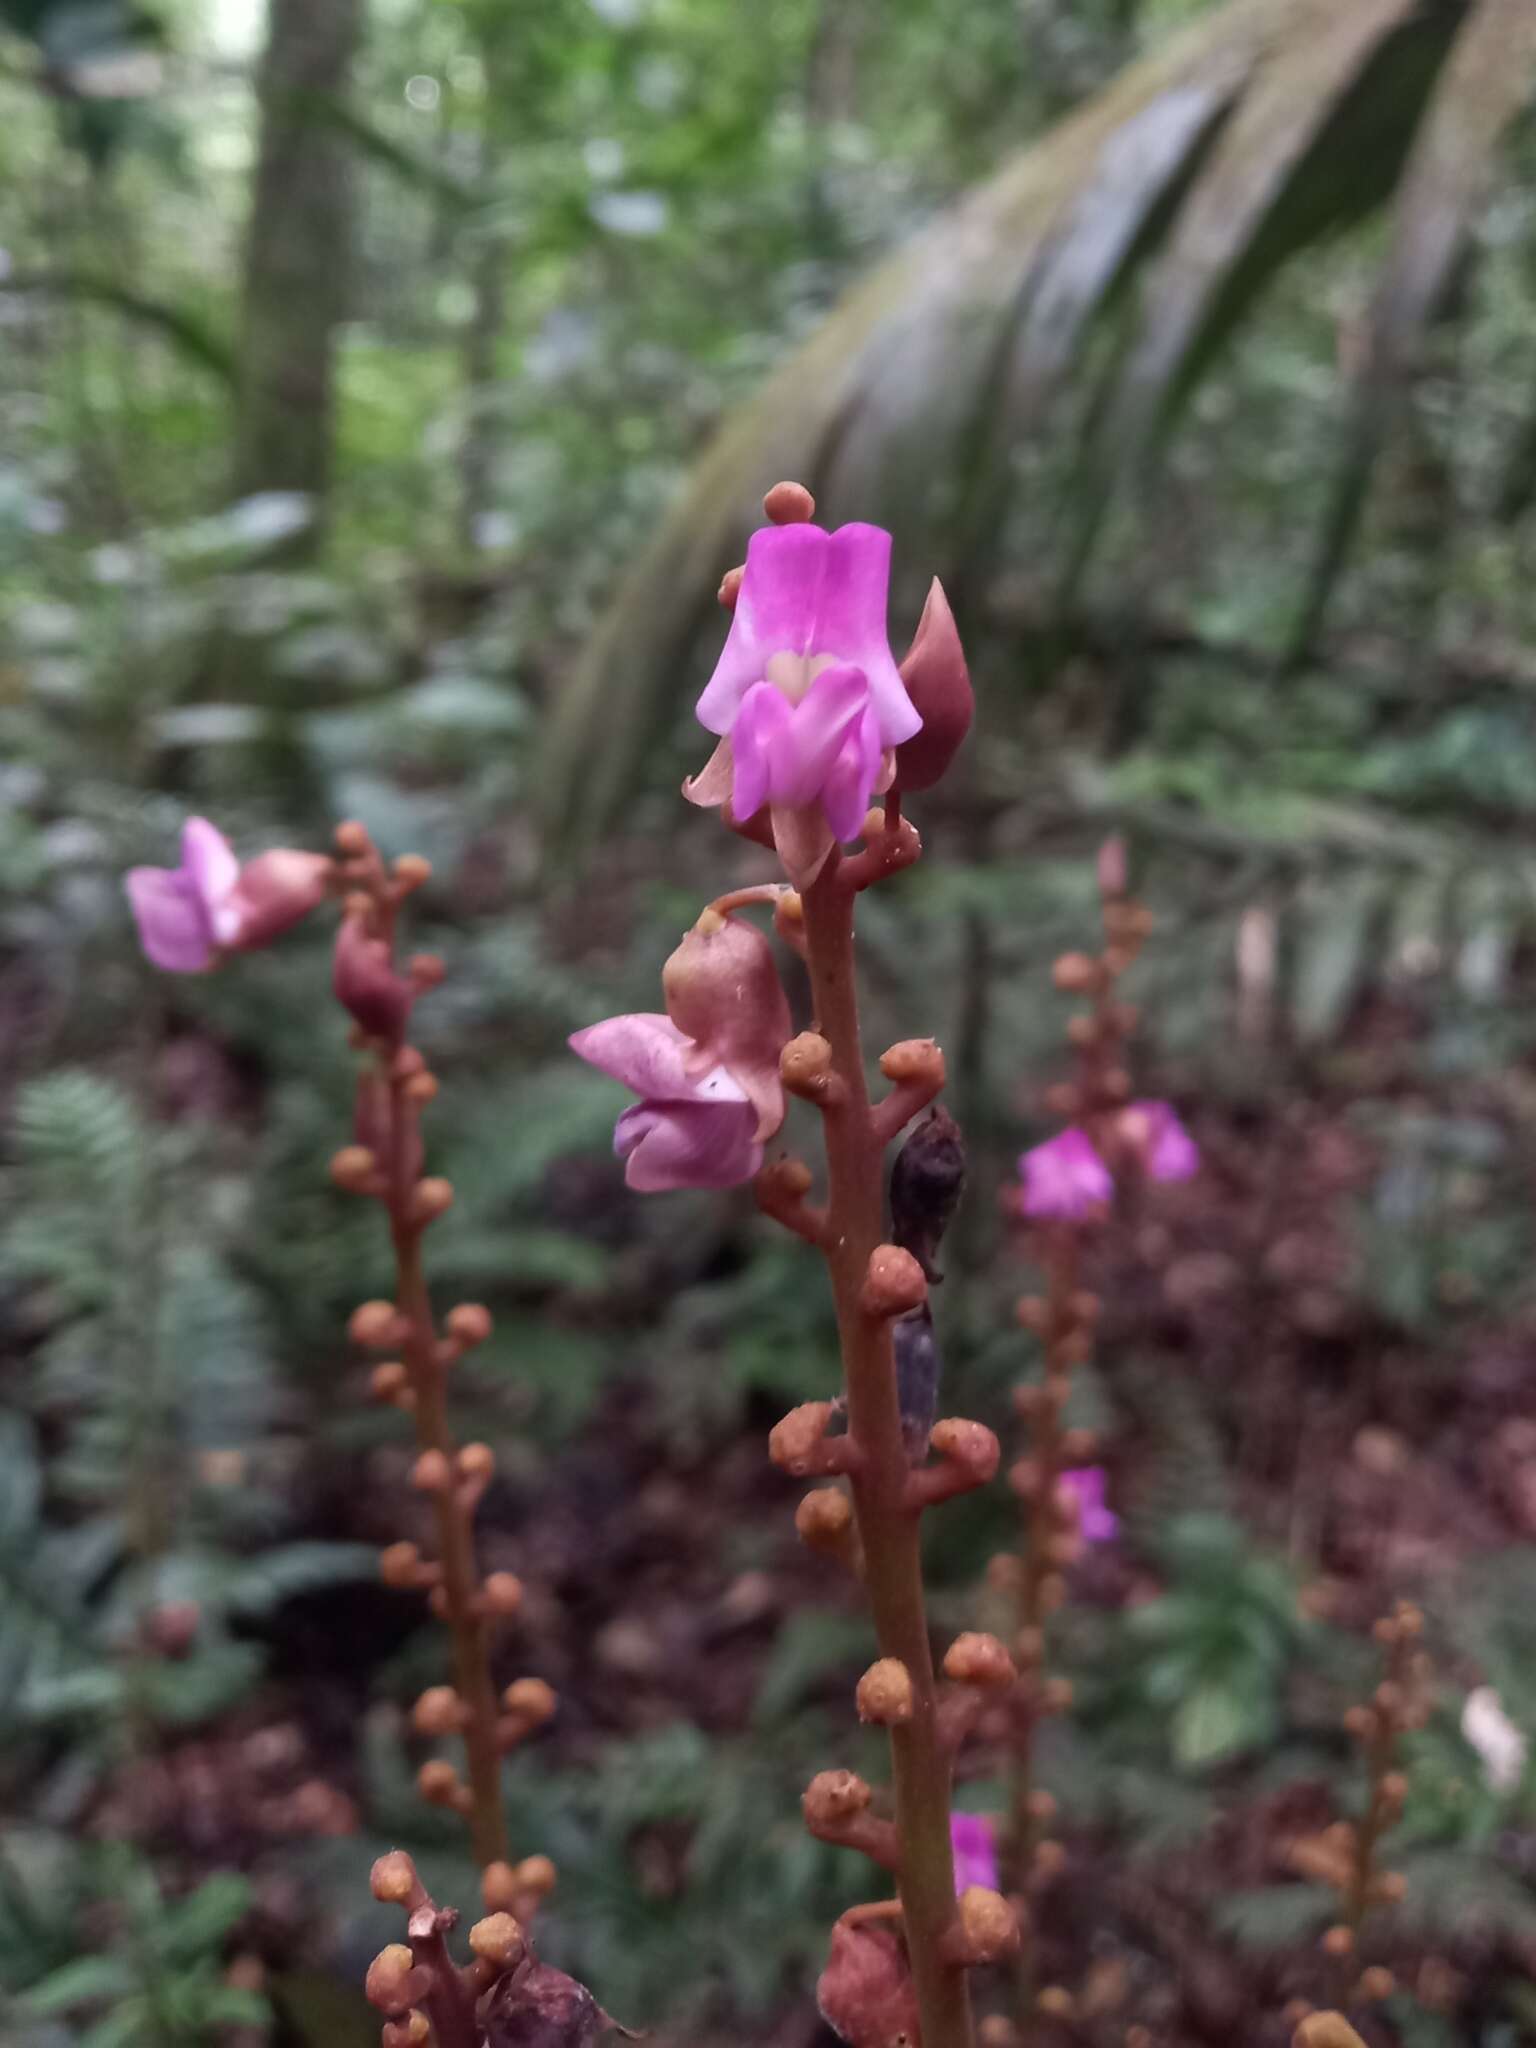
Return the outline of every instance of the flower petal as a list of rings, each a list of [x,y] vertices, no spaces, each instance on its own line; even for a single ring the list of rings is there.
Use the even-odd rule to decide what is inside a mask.
[[[866,704],[857,722],[847,734],[823,783],[822,800],[827,819],[836,839],[844,843],[859,836],[882,768],[882,753],[878,726],[872,705]]]
[[[626,1160],[626,1183],[637,1192],[663,1192],[689,1188],[725,1188],[751,1179],[762,1165],[762,1147],[753,1136],[756,1117],[749,1103],[723,1099],[690,1103],[643,1102],[622,1115],[615,1128],[615,1152]]]
[[[1199,1170],[1200,1156],[1198,1147],[1169,1103],[1158,1100],[1144,1100],[1131,1105],[1145,1117],[1149,1134],[1146,1152],[1147,1171],[1154,1180],[1172,1182],[1193,1178]]]
[[[729,737],[735,765],[731,797],[731,814],[739,821],[750,820],[768,799],[785,755],[793,748],[791,734],[794,715],[786,698],[771,683],[759,682],[747,690]]]
[[[185,871],[143,866],[130,869],[125,877],[125,887],[138,930],[141,948],[153,965],[170,972],[202,972],[211,965],[213,946],[208,920],[198,895]]]
[[[873,698],[882,745],[893,746],[917,733],[922,721],[906,690],[888,643],[887,614],[891,535],[883,529],[857,521],[844,525],[829,535],[813,643],[805,652],[826,653],[863,669]]]
[[[1073,1127],[1023,1154],[1019,1163],[1023,1184],[1022,1210],[1026,1216],[1076,1221],[1113,1197],[1113,1179],[1085,1132]]]
[[[745,568],[725,646],[698,703],[697,716],[706,729],[722,735],[730,731],[746,691],[763,678],[768,657],[776,652],[810,653],[830,537],[824,529],[809,522],[759,528],[749,539]]]
[[[239,913],[232,900],[240,875],[240,864],[230,844],[211,822],[195,815],[185,822],[182,834],[182,868],[205,911],[211,936],[220,944],[231,944],[239,933]]]
[[[662,1013],[634,1013],[607,1019],[572,1034],[567,1042],[577,1055],[649,1101],[667,1103],[696,1101],[703,1084],[687,1072],[686,1055],[694,1043]],[[726,1075],[725,1084],[738,1102],[745,1102],[746,1096]]]
[[[681,791],[686,801],[701,807],[718,808],[730,799],[734,777],[734,759],[731,739],[726,737],[721,739],[699,773],[684,780]]]

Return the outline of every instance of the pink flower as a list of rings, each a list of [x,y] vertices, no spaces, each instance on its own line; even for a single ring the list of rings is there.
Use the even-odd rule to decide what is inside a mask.
[[[333,989],[338,1000],[368,1035],[396,1043],[404,1037],[417,991],[412,982],[396,972],[388,942],[368,930],[364,915],[347,915],[339,927],[333,953]]]
[[[638,1192],[656,1192],[687,1188],[723,1188],[752,1179],[762,1164],[763,1147],[756,1135],[760,1115],[746,1092],[720,1064],[697,1076],[689,1071],[688,1057],[695,1043],[663,1014],[639,1013],[610,1018],[573,1034],[568,1042],[577,1055],[624,1084],[642,1099],[619,1118],[615,1131],[615,1152],[626,1161],[626,1182]]]
[[[987,1816],[956,1812],[951,1816],[951,1840],[954,1863],[955,1885],[957,1897],[975,1885],[994,1891],[1000,1889],[993,1822]]]
[[[1140,1119],[1139,1146],[1147,1172],[1153,1180],[1171,1182],[1189,1180],[1199,1171],[1200,1151],[1169,1103],[1159,1100],[1144,1100],[1132,1104],[1125,1122],[1133,1118]]]
[[[183,826],[181,864],[176,870],[144,866],[130,869],[124,882],[143,950],[153,964],[169,972],[202,972],[212,966],[223,951],[251,949],[265,944],[314,909],[326,894],[333,865],[326,856],[274,848],[243,867],[225,837],[206,818],[192,817]]]
[[[1114,1190],[1110,1173],[1087,1135],[1074,1126],[1022,1154],[1019,1164],[1023,1185],[1022,1211],[1028,1217],[1078,1221],[1111,1199]]]
[[[729,799],[734,817],[742,823],[768,805],[775,843],[793,880],[802,888],[814,880],[835,840],[856,837],[873,795],[890,782],[892,749],[915,734],[923,724],[887,644],[886,611],[891,540],[883,529],[854,523],[829,532],[809,522],[762,527],[751,538],[725,647],[696,708],[700,722],[722,740],[706,768],[683,786],[689,801],[712,806]]]
[[[707,908],[663,966],[662,980],[668,1018],[691,1044],[683,1059],[689,1073],[700,1078],[721,1066],[742,1089],[757,1111],[756,1139],[764,1141],[781,1127],[785,1112],[779,1057],[792,1032],[790,1013],[769,941],[747,920]]]
[[[1105,1500],[1105,1474],[1102,1467],[1093,1466],[1069,1469],[1058,1476],[1058,1490],[1075,1504],[1079,1533],[1087,1543],[1108,1542],[1115,1538],[1119,1530],[1119,1519],[1107,1506]]]

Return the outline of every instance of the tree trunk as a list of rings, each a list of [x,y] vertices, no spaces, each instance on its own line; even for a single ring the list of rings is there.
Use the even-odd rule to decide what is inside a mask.
[[[364,0],[270,0],[268,35],[258,80],[260,143],[247,233],[235,441],[234,485],[237,496],[267,490],[300,491],[312,498],[311,548],[323,528],[332,452],[334,335],[346,308],[352,221],[348,140],[326,111],[343,99],[362,26]]]

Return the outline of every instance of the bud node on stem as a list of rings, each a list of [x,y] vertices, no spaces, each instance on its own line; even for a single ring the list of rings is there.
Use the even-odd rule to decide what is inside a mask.
[[[884,1244],[876,1247],[870,1254],[860,1301],[864,1313],[873,1319],[886,1320],[906,1314],[920,1306],[927,1299],[928,1287],[921,1263],[911,1252],[895,1245]]]
[[[860,1679],[856,1692],[857,1711],[862,1722],[885,1726],[896,1726],[910,1721],[914,1707],[914,1690],[911,1675],[904,1663],[894,1658],[882,1658],[871,1666]]]

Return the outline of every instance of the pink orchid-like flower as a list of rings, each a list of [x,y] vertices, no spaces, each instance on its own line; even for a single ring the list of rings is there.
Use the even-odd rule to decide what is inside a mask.
[[[1160,1182],[1177,1182],[1191,1179],[1199,1170],[1200,1156],[1198,1147],[1169,1103],[1161,1100],[1144,1100],[1132,1104],[1125,1120],[1137,1135],[1139,1148],[1149,1177]]]
[[[975,1885],[994,1891],[999,1889],[999,1876],[995,1842],[995,1827],[991,1819],[984,1815],[956,1812],[951,1816],[951,1840],[957,1897]]]
[[[688,1066],[695,1043],[664,1014],[638,1013],[608,1019],[572,1034],[568,1042],[577,1055],[632,1090],[641,1100],[618,1119],[614,1140],[615,1153],[626,1161],[626,1183],[637,1192],[729,1187],[750,1180],[762,1165],[763,1147],[757,1137],[758,1109],[723,1065],[695,1075]]]
[[[1071,1126],[1053,1138],[1025,1152],[1018,1163],[1023,1184],[1022,1213],[1036,1219],[1080,1220],[1112,1199],[1113,1178],[1086,1133]]]
[[[797,887],[814,880],[835,840],[856,836],[873,796],[890,782],[893,749],[915,734],[923,724],[888,645],[886,615],[891,539],[884,530],[855,522],[831,532],[808,522],[762,527],[751,538],[725,647],[696,708],[700,722],[722,740],[706,769],[683,786],[690,801],[713,807],[729,799],[736,819],[744,823],[767,804],[776,845]]]
[[[1106,1476],[1102,1466],[1071,1468],[1058,1475],[1058,1488],[1075,1506],[1079,1531],[1085,1543],[1111,1542],[1119,1532],[1119,1519],[1108,1507],[1105,1500]]]
[[[333,866],[327,857],[284,848],[270,850],[243,867],[226,838],[206,818],[192,817],[183,825],[181,865],[174,870],[140,865],[127,872],[125,886],[144,953],[154,965],[172,973],[206,972],[223,952],[263,946],[306,915],[324,898]]]

